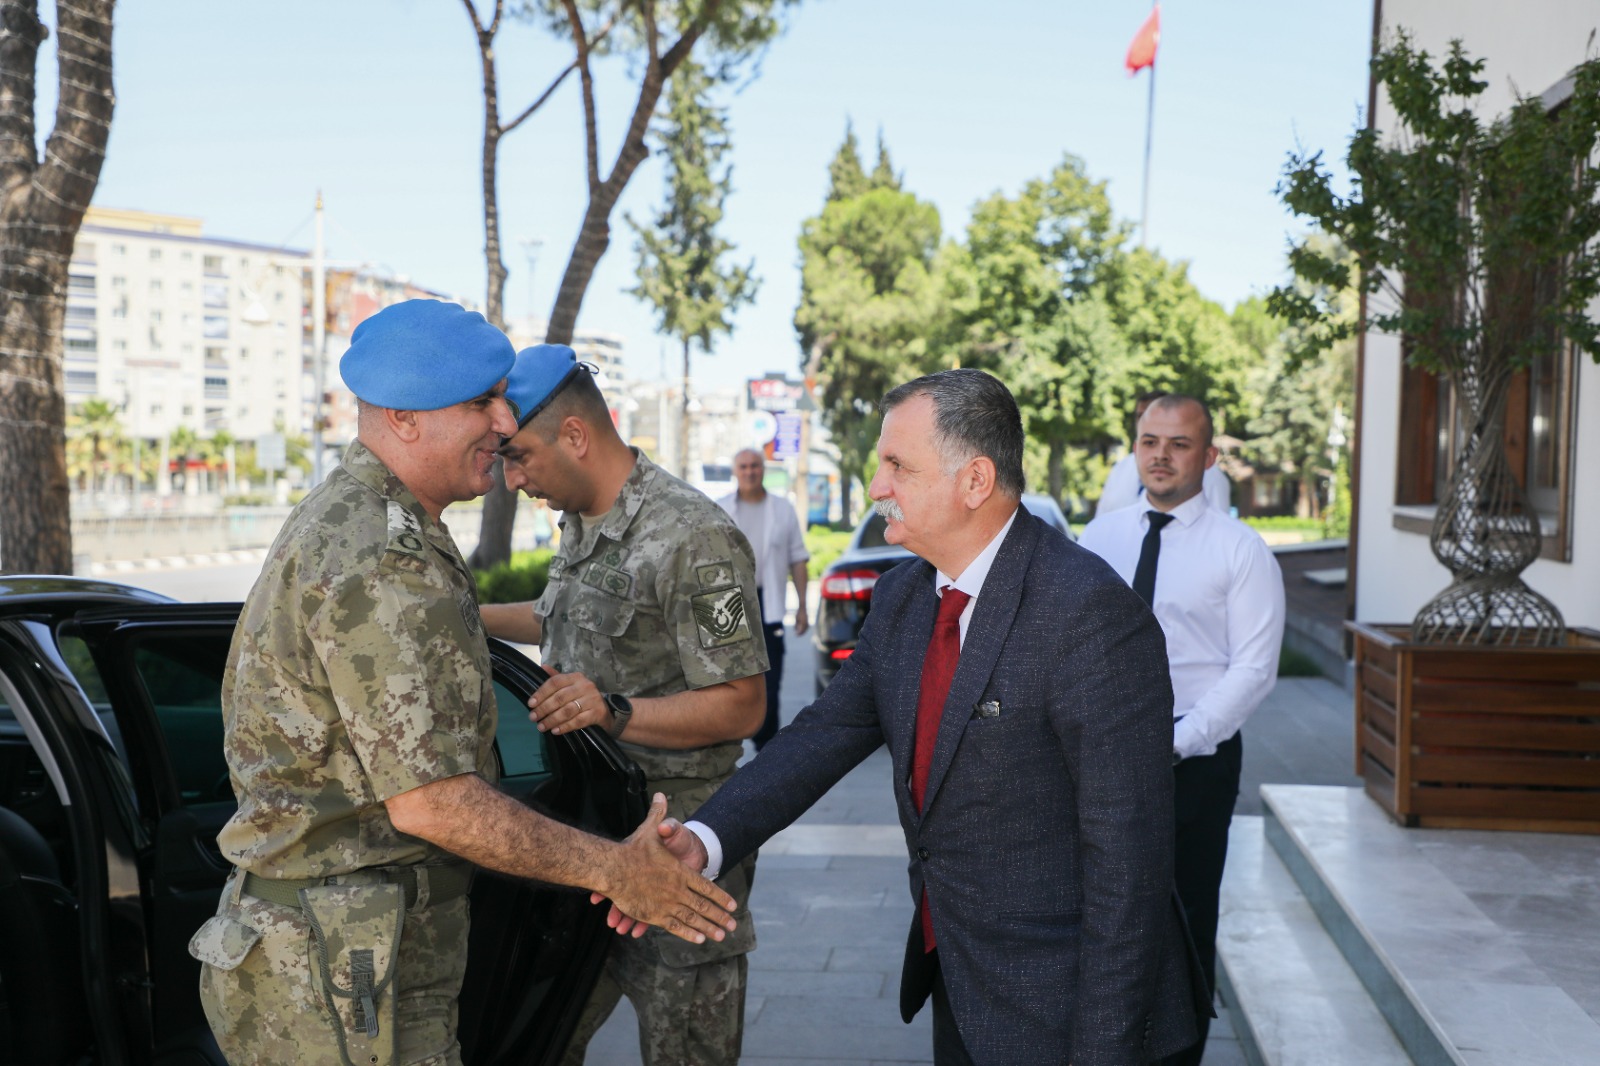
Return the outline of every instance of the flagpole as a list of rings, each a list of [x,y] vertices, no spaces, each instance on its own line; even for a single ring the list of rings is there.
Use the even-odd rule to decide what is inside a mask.
[[[1140,230],[1140,248],[1146,247],[1148,234],[1148,214],[1150,167],[1152,148],[1153,118],[1156,78],[1156,65],[1153,58],[1149,66],[1150,76],[1147,110],[1147,123],[1145,147]]]

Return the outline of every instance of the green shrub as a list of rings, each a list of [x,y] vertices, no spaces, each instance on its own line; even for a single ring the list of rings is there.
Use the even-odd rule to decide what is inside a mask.
[[[1312,658],[1304,653],[1285,644],[1281,649],[1277,677],[1323,677],[1323,672]]]
[[[519,602],[536,599],[544,590],[548,582],[549,565],[554,553],[549,548],[529,552],[525,551],[514,553],[510,561],[486,570],[475,570],[480,601],[485,604]]]
[[[813,526],[805,533],[805,542],[811,557],[808,566],[808,572],[812,580],[816,580],[826,566],[830,564],[847,548],[854,528],[841,530],[824,526]]]
[[[1320,536],[1323,531],[1323,520],[1316,518],[1304,518],[1292,515],[1278,516],[1247,516],[1242,519],[1246,524],[1258,530],[1285,532],[1300,532]]]

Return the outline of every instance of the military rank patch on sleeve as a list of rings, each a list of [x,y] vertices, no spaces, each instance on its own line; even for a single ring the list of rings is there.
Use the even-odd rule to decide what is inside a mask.
[[[751,631],[745,611],[742,589],[738,586],[731,586],[723,589],[699,593],[691,598],[691,603],[702,647],[710,649],[729,645],[751,638]]]
[[[390,500],[387,505],[387,522],[388,536],[387,551],[396,551],[420,557],[425,556],[425,545],[417,517],[398,501]]]

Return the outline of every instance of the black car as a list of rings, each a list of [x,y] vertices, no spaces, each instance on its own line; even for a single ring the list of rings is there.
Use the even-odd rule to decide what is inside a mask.
[[[819,603],[813,627],[814,643],[817,648],[816,691],[819,695],[855,649],[857,638],[870,608],[873,589],[879,577],[893,567],[914,557],[910,551],[885,542],[885,519],[871,511],[858,525],[847,549],[822,572],[819,588]],[[1059,505],[1047,495],[1023,494],[1022,506],[1071,539],[1076,539]]]
[[[207,1064],[224,1062],[205,1022],[198,996],[199,965],[186,952],[190,936],[214,912],[228,869],[214,838],[236,808],[223,755],[220,686],[239,604],[183,604],[131,587],[73,578],[0,576],[0,1063]],[[479,873],[471,892],[473,928],[460,1017],[460,1037],[467,1062],[530,1065],[557,1062],[597,977],[612,933],[586,894]],[[599,729],[549,737],[528,722],[525,703],[546,674],[509,645],[490,641],[500,713],[497,747],[504,790],[570,823],[610,837],[624,837],[642,820],[647,805],[641,773]]]

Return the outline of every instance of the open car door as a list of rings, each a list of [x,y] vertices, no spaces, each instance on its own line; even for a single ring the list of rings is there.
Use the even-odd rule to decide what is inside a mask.
[[[216,835],[236,809],[222,748],[221,683],[239,605],[165,604],[138,608],[85,611],[60,629],[67,658],[125,754],[147,846],[138,863],[145,907],[151,1037],[156,1061],[202,1061],[216,1055],[198,997],[199,964],[188,955],[187,944],[194,931],[214,913],[229,868],[216,846]],[[590,905],[584,892],[535,885],[480,872],[472,891],[472,938],[461,1008],[460,1036],[467,1063],[537,1066],[558,1061],[599,972],[610,937],[602,909]],[[607,837],[625,836],[642,820],[646,807],[642,775],[607,736],[595,729],[554,737],[539,732],[527,718],[526,699],[547,675],[511,646],[491,641],[499,715],[497,742],[504,790],[562,820]]]

